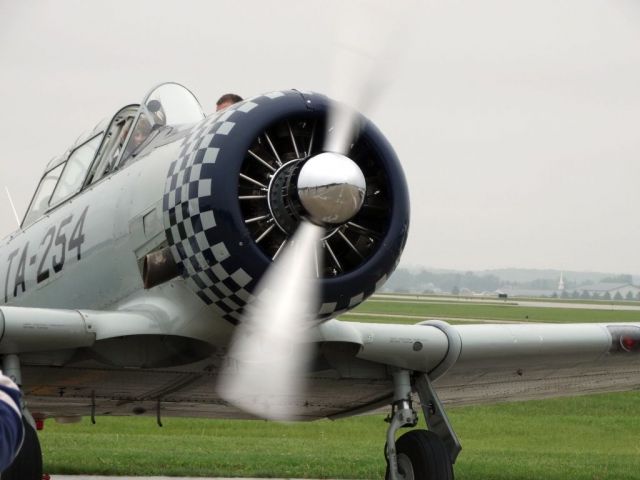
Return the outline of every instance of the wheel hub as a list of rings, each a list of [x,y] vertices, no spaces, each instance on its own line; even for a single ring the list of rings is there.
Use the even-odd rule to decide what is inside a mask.
[[[410,459],[407,455],[403,453],[399,453],[397,456],[398,473],[400,474],[400,480],[414,480],[414,473],[412,464]]]

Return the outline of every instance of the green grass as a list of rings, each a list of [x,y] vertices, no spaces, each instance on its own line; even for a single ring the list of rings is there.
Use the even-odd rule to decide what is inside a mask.
[[[279,424],[261,421],[238,421],[195,419],[164,419],[165,427],[156,427],[154,418],[98,418],[95,426],[86,421],[73,425],[59,425],[49,420],[41,435],[46,472],[72,474],[234,476],[337,478],[383,478],[385,465],[382,453],[386,425],[382,420],[383,414],[343,420],[293,424]],[[463,445],[463,450],[456,465],[456,479],[461,480],[491,480],[550,479],[565,480],[640,479],[640,391],[620,394],[594,395],[585,397],[495,405],[450,408],[450,416]]]
[[[465,407],[453,409],[452,419],[459,433],[465,450],[461,456],[457,472],[459,479],[498,479],[502,480],[531,479],[640,479],[640,392],[621,394],[612,394],[477,407]]]
[[[569,303],[577,303],[597,305],[640,305],[640,300],[629,300],[625,299],[621,300],[599,298],[597,299],[590,298],[546,297],[510,296],[504,299],[498,298],[497,296],[489,297],[459,295],[435,294],[395,293],[375,293],[370,297],[378,300],[393,299],[401,299],[443,303],[477,302],[478,303],[510,303],[515,304],[519,302]]]
[[[406,324],[411,325],[423,321],[419,318],[396,317],[392,316],[384,316],[373,314],[360,314],[356,315],[352,314],[345,314],[339,317],[339,320],[348,321],[370,323]],[[441,317],[450,324],[455,325],[462,325],[474,322],[467,321],[460,318],[447,318]]]
[[[154,418],[98,418],[95,426],[86,421],[75,425],[58,425],[49,421],[41,437],[47,471],[58,473],[72,473],[151,475],[298,477],[325,477],[376,478],[383,474],[384,461],[381,455],[386,425],[381,416],[358,418],[340,422],[322,421],[311,423],[281,424],[262,421],[239,421],[196,419],[165,419],[163,428],[156,427]]]
[[[331,422],[326,420],[311,423],[279,424],[261,421],[241,421],[165,418],[163,428],[157,427],[153,417],[117,418],[99,417],[95,426],[86,419],[80,424],[60,425],[49,419],[41,436],[46,472],[60,474],[283,477],[380,479],[384,477],[385,462],[382,454],[386,427],[381,414]],[[447,410],[464,447],[456,465],[456,479],[461,480],[519,480],[532,479],[611,480],[640,479],[640,392],[623,393],[484,406],[455,407]],[[569,322],[601,322],[640,321],[640,312],[529,307],[502,305],[369,301],[356,310],[367,315],[342,315],[343,319],[369,322],[416,323],[417,319],[380,317],[380,313],[437,317],[452,320],[468,318],[498,320]]]
[[[400,293],[377,293],[372,296],[373,299],[383,300],[388,299],[398,299],[398,297],[403,297],[407,300],[443,303],[457,303],[466,302],[482,304],[509,304],[516,305],[519,301],[553,303],[566,303],[590,305],[613,305],[640,306],[640,301],[636,300],[629,300],[566,298],[515,296],[511,296],[503,300],[496,297],[459,296],[447,295],[431,295]]]
[[[560,322],[582,323],[603,322],[640,322],[640,311],[610,310],[598,310],[571,308],[539,307],[504,305],[498,306],[494,305],[412,302],[403,302],[381,301],[367,301],[355,309],[354,312],[372,314],[394,314],[446,318],[472,318],[484,320],[501,320],[561,323]],[[409,320],[402,321],[402,323],[416,323]]]

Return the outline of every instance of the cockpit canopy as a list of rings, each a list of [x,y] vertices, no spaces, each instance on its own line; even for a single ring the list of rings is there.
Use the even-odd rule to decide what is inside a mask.
[[[103,121],[87,134],[81,135],[71,148],[63,155],[52,160],[48,165],[41,179],[22,224],[23,229],[47,212],[88,187],[127,165],[162,131],[169,134],[176,126],[198,122],[205,116],[197,99],[190,91],[181,85],[171,82],[162,84],[154,88],[145,96],[140,104],[127,105],[118,111],[109,122]]]

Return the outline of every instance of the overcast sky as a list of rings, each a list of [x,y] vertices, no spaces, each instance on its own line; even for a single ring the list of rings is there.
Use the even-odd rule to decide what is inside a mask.
[[[419,2],[401,13],[410,20],[411,43],[402,44],[403,62],[390,62],[380,75],[391,72],[394,81],[368,114],[390,140],[404,165],[412,199],[412,225],[402,264],[475,270],[498,267],[552,268],[640,274],[640,4],[634,0],[486,0],[461,1]],[[345,1],[262,0],[204,1],[0,1],[0,238],[15,229],[15,222],[3,188],[8,185],[20,216],[24,213],[44,167],[51,157],[61,153],[81,134],[125,104],[138,102],[151,87],[163,81],[178,81],[192,90],[209,113],[219,95],[231,90],[247,97],[275,89],[300,88],[341,96],[332,83],[332,66],[337,53],[335,23]],[[368,29],[369,19],[352,21],[353,32]],[[399,12],[405,2],[392,2]]]

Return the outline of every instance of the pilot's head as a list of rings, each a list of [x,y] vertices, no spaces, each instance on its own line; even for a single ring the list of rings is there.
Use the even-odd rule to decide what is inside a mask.
[[[130,142],[132,149],[134,149],[144,142],[144,141],[148,136],[151,131],[151,126],[148,120],[144,117],[140,117],[136,125],[132,134]]]
[[[153,118],[154,123],[157,125],[162,126],[166,125],[166,114],[164,110],[160,101],[156,100],[150,100],[147,104],[147,108]]]
[[[222,110],[235,103],[239,102],[243,100],[243,98],[236,94],[228,93],[221,96],[216,103],[216,111]]]

